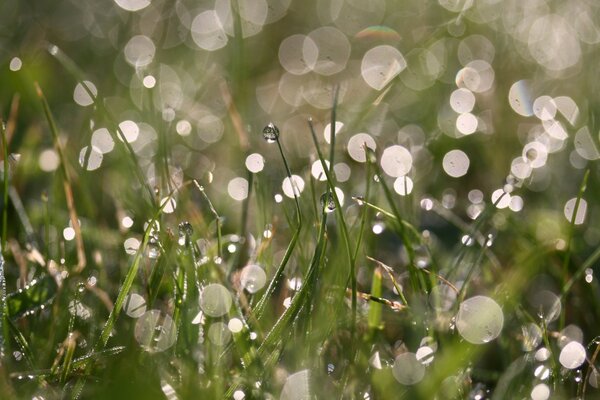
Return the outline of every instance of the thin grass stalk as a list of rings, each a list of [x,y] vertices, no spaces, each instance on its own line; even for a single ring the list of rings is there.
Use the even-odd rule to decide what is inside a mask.
[[[292,237],[287,247],[283,257],[272,279],[271,279],[267,288],[254,308],[254,314],[259,321],[263,315],[267,301],[271,298],[283,277],[283,273],[297,243],[302,227],[303,220],[299,200],[295,190],[294,183],[290,169],[278,136],[275,141],[276,141],[286,172],[287,177],[290,181],[294,195],[294,201],[296,209],[296,228]]]
[[[3,200],[2,223],[2,240],[0,244],[1,248],[4,249],[6,248],[7,238],[7,224],[8,216],[7,212],[8,208],[9,177],[8,148],[8,144],[7,135],[4,123],[0,118],[0,133],[2,142],[3,156],[3,165],[4,169],[3,174]]]
[[[354,337],[356,323],[357,303],[357,285],[355,269],[355,259],[351,248],[349,235],[342,208],[336,192],[332,176],[325,164],[324,158],[318,143],[312,120],[309,119],[308,123],[311,136],[319,158],[322,164],[326,177],[330,193],[334,201],[336,215],[340,223],[342,235],[349,261],[350,267],[350,274],[352,294],[352,313],[351,324],[352,336]]]
[[[77,257],[78,262],[74,271],[79,274],[85,267],[87,263],[86,258],[83,239],[80,225],[75,206],[70,175],[67,166],[67,159],[64,153],[60,140],[57,126],[54,118],[47,101],[40,87],[36,81],[35,85],[38,97],[40,98],[45,115],[51,131],[60,160],[61,169],[63,177],[63,186],[71,223],[73,229],[75,233]]]
[[[10,336],[8,323],[9,317],[8,307],[7,300],[6,279],[5,272],[5,261],[3,255],[4,247],[0,246],[0,356],[6,355],[6,350],[8,342]]]
[[[588,179],[590,172],[589,168],[585,171],[575,203],[569,226],[565,251],[562,267],[563,277],[563,288],[568,282],[569,264],[572,248],[572,243],[575,227],[576,219],[583,195],[586,189]],[[566,316],[566,307],[562,308],[559,326],[560,331],[564,328]]]
[[[217,253],[218,257],[222,258],[222,242],[221,219],[219,215],[213,205],[210,199],[206,193],[204,187],[199,184],[197,180],[193,180],[193,182],[197,188],[208,204],[209,208],[215,219],[217,234]]]

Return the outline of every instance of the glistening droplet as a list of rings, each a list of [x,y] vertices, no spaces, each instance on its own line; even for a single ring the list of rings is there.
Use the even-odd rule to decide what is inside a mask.
[[[279,134],[279,129],[271,122],[266,126],[264,127],[262,133],[265,140],[269,143],[273,143],[278,140]]]

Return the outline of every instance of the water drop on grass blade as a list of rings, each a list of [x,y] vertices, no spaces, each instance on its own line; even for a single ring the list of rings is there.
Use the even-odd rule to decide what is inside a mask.
[[[278,140],[279,134],[280,133],[278,128],[271,122],[266,126],[264,127],[262,131],[263,137],[267,142],[268,143],[273,143]]]

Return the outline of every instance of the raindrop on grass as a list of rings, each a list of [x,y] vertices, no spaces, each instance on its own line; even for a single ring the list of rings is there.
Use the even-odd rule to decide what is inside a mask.
[[[200,298],[200,306],[206,315],[213,317],[219,317],[227,313],[231,307],[232,303],[232,297],[227,288],[220,284],[214,283],[206,286],[202,292]]]
[[[178,231],[179,235],[178,244],[182,246],[186,244],[186,242],[190,239],[193,234],[193,228],[191,224],[187,221],[183,221],[185,222],[181,222],[178,226]]]
[[[137,341],[144,350],[152,353],[164,351],[170,347],[175,343],[177,335],[176,327],[172,318],[168,315],[158,310],[150,310],[142,315],[138,320],[136,324],[134,334]]]
[[[457,317],[456,325],[459,333],[467,341],[474,344],[483,344],[491,341],[498,337],[503,327],[504,320],[504,316],[501,308],[492,298],[484,296],[474,296],[461,303]]]
[[[278,140],[278,139],[280,132],[278,128],[271,121],[268,125],[263,128],[262,133],[263,137],[267,142],[268,143],[273,143]]]
[[[334,211],[336,207],[336,206],[333,195],[329,192],[325,192],[327,193],[323,193],[320,199],[321,206],[324,207],[326,213],[330,213]]]
[[[267,278],[264,270],[260,266],[253,264],[249,264],[242,269],[241,274],[240,281],[242,288],[246,289],[250,293],[254,294],[264,287]]]
[[[125,299],[123,305],[123,309],[128,316],[132,318],[138,318],[142,316],[146,311],[146,303],[143,297],[136,293],[130,293]]]
[[[392,372],[395,379],[403,385],[412,385],[416,384],[422,380],[425,374],[425,366],[419,361],[414,353],[407,352],[399,355],[395,360]]]

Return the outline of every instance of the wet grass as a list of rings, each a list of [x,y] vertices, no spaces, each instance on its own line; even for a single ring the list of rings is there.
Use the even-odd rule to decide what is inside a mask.
[[[557,191],[575,199],[572,217],[567,221],[554,192],[528,194],[525,182],[487,182],[487,176],[473,178],[487,193],[479,202],[467,200],[469,190],[439,174],[415,183],[415,191],[401,196],[380,165],[383,147],[397,140],[382,138],[376,151],[364,145],[365,163],[354,162],[346,155],[348,132],[358,131],[361,122],[379,111],[386,94],[399,83],[397,78],[363,106],[340,101],[341,84],[329,81],[328,109],[303,116],[300,130],[279,128],[277,137],[265,144],[263,131],[270,121],[251,117],[249,49],[242,37],[242,19],[234,12],[233,59],[225,69],[232,82],[222,79],[212,94],[222,106],[226,135],[222,142],[198,151],[173,133],[175,124],[151,104],[145,116],[157,125],[150,158],[125,135],[105,90],[92,91],[85,82],[89,75],[58,47],[49,44],[44,63],[53,63],[73,85],[80,84],[92,101],[76,126],[65,124],[63,101],[53,101],[53,92],[42,88],[43,74],[33,69],[21,71],[26,115],[17,119],[23,127],[17,141],[0,120],[2,143],[2,231],[0,261],[0,398],[274,399],[504,399],[531,398],[536,387],[550,390],[553,398],[597,398],[600,295],[594,268],[600,256],[591,217],[582,225],[575,222],[580,208],[587,207],[588,216],[596,216],[598,169],[592,162],[582,171],[571,170]],[[477,320],[469,326],[464,303],[478,295],[491,299],[503,310],[502,332],[490,332],[496,320],[487,321],[488,309],[475,310],[485,326],[478,344],[463,329],[478,330]],[[97,171],[85,170],[91,155],[91,130],[106,125],[116,148]],[[565,365],[564,345],[571,340],[583,345],[585,358],[572,368]],[[245,176],[248,194],[240,201],[233,201],[226,187],[230,176]],[[300,195],[281,196],[281,180],[301,176],[308,186]],[[56,168],[43,172],[37,165],[42,142],[56,150]],[[517,212],[499,206],[504,197],[516,194],[532,200],[530,208]],[[265,170],[255,173],[244,170],[244,158],[255,151],[264,155]],[[438,159],[451,146],[433,134],[425,144]],[[334,131],[341,115],[349,122],[337,138],[332,133],[328,146],[321,138],[322,124]],[[337,179],[335,161],[351,164],[351,180]],[[321,164],[324,177],[312,177],[309,159]],[[247,265],[259,265],[267,278],[247,275]],[[506,192],[490,202],[487,192],[500,184]],[[132,310],[133,293],[145,301]],[[488,144],[483,140],[468,144],[480,150]],[[463,211],[474,204],[482,207],[476,214]],[[301,143],[302,158],[293,139]],[[208,286],[217,294],[207,298]],[[176,169],[187,163],[196,167]],[[484,159],[474,154],[473,163]]]

